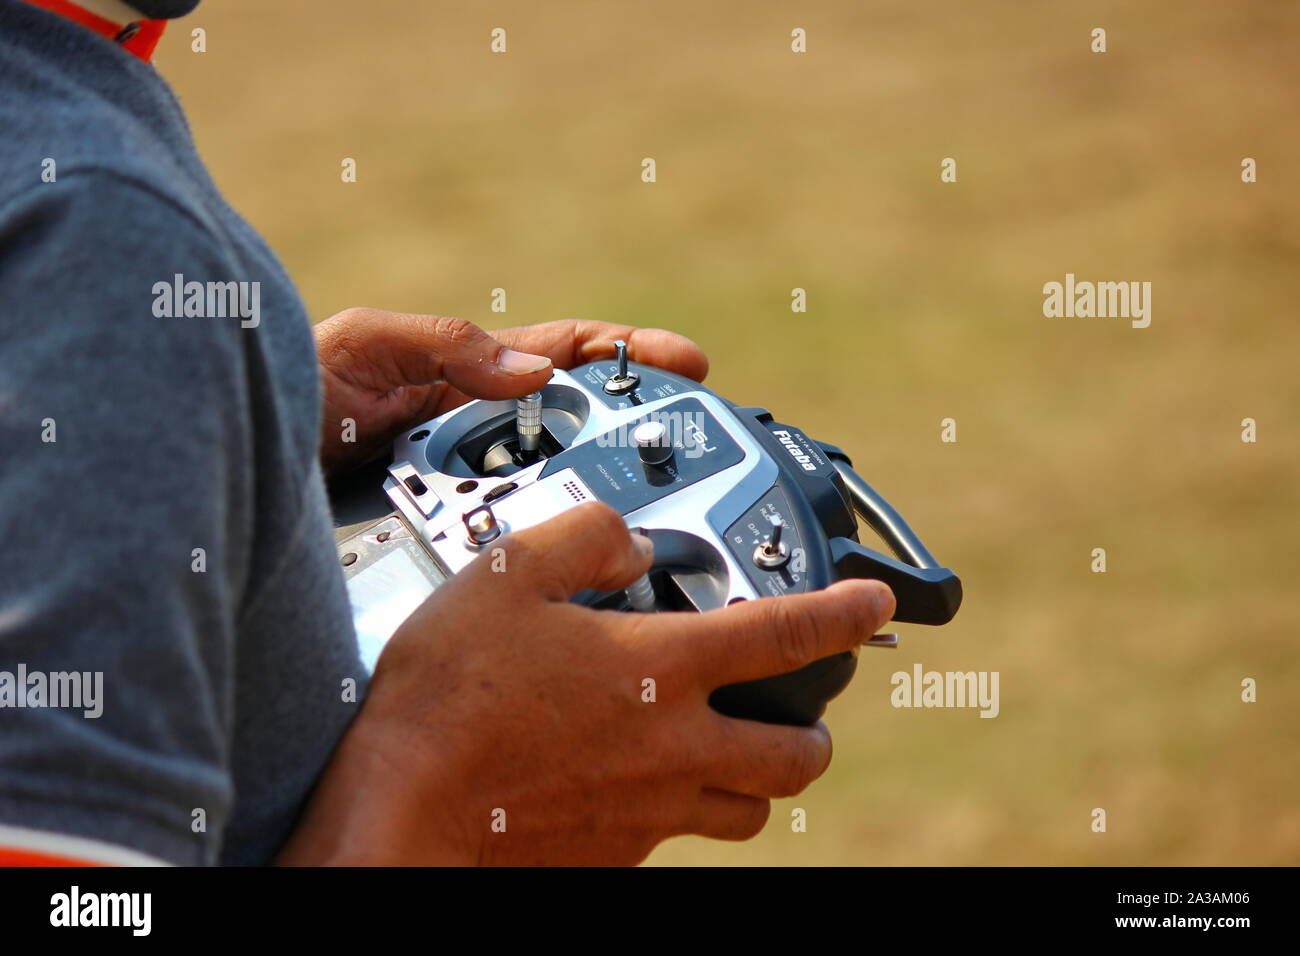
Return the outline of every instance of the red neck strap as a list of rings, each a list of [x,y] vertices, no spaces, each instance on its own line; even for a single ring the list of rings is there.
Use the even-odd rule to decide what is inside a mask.
[[[166,26],[167,20],[140,19],[123,24],[115,23],[66,0],[26,0],[30,3],[78,23],[115,42],[146,63],[150,60]]]

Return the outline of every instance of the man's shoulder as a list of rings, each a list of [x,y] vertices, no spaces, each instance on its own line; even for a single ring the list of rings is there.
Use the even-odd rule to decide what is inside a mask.
[[[165,83],[149,68],[136,62],[118,63],[110,59],[121,51],[100,49],[103,39],[57,18],[38,32],[28,22],[8,23],[18,13],[30,17],[34,13],[0,5],[0,127],[0,220],[9,212],[58,199],[59,186],[130,189],[134,187],[193,215],[202,216],[201,187],[194,174],[197,162],[183,116]],[[83,50],[62,51],[59,44],[88,44]]]
[[[17,134],[0,147],[0,235],[17,223],[27,226],[74,204],[82,204],[82,215],[99,218],[111,226],[126,225],[118,205],[140,206],[163,217],[180,216],[217,241],[222,231],[211,215],[201,185],[167,156],[160,144],[146,132],[131,128],[132,121],[92,112],[81,113],[76,136],[63,127],[14,121],[0,108],[0,126]]]

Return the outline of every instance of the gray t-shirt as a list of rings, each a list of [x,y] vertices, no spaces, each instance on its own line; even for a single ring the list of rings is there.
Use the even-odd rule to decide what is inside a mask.
[[[17,0],[0,0],[0,824],[107,841],[178,863],[263,863],[274,856],[359,703],[365,687],[318,462],[320,386],[308,318],[291,282],[268,247],[220,196],[197,157],[178,103],[153,68],[89,30]],[[89,717],[85,707],[17,706],[13,694],[21,670],[29,703],[35,674],[102,673],[101,715]]]

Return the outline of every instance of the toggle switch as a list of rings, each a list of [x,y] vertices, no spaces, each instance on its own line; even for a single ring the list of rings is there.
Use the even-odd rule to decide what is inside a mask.
[[[784,525],[783,520],[778,516],[774,516],[770,519],[771,525],[771,533],[767,540],[756,547],[753,557],[754,563],[760,568],[766,570],[776,570],[784,566],[789,558],[788,552],[781,539]]]
[[[636,373],[628,371],[627,343],[622,340],[615,341],[617,368],[616,373],[604,382],[604,390],[611,395],[622,395],[635,389],[639,382],[639,377]]]
[[[645,464],[651,466],[662,466],[672,459],[674,451],[667,428],[661,421],[643,422],[635,428],[632,435],[640,460]]]

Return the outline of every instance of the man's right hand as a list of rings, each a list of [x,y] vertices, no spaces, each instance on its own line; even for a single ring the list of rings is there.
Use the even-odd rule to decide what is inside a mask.
[[[280,862],[384,864],[634,864],[667,837],[687,833],[741,841],[759,833],[770,812],[770,799],[796,795],[827,768],[832,745],[826,726],[787,727],[725,717],[709,708],[708,696],[718,686],[789,672],[820,658],[857,647],[893,615],[894,597],[880,581],[845,581],[816,593],[753,601],[706,613],[639,614],[592,610],[567,600],[582,589],[613,590],[628,586],[652,564],[647,539],[629,533],[621,517],[606,505],[589,502],[536,527],[508,535],[438,591],[401,627],[381,656],[362,710],[338,748]],[[642,700],[645,679],[654,680],[655,701]]]

